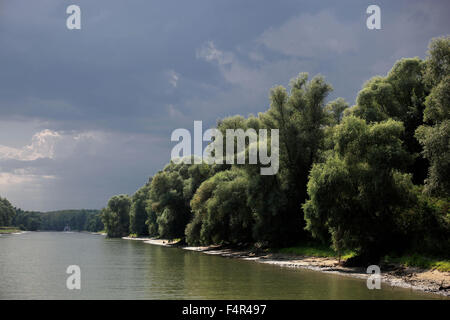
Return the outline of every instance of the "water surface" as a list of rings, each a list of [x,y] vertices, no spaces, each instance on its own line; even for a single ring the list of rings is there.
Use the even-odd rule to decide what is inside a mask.
[[[429,299],[442,297],[408,289],[394,288],[382,283],[382,290],[368,290],[364,280],[300,269],[293,269],[247,261],[203,254],[180,249],[144,244],[143,242],[118,239],[108,239],[103,236],[84,233],[38,232],[30,232],[22,235],[0,235],[0,299]],[[67,290],[66,285],[66,268],[70,265],[78,265],[81,269],[81,290]]]

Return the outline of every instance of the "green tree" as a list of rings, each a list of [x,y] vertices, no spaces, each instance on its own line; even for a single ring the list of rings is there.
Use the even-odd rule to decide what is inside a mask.
[[[155,237],[159,236],[157,220],[157,216],[155,210],[153,210],[151,201],[149,198],[146,203],[146,207],[147,217],[146,224],[148,229],[148,233],[150,237]]]
[[[131,198],[127,195],[116,195],[111,198],[108,202],[107,207],[102,210],[102,221],[109,237],[121,237],[129,235],[129,229],[130,219],[129,215],[131,204]]]
[[[340,252],[345,249],[357,250],[363,262],[376,262],[384,251],[392,246],[397,235],[395,220],[400,211],[412,205],[415,198],[410,175],[401,172],[410,159],[410,154],[403,148],[401,139],[404,129],[402,123],[391,119],[379,123],[367,124],[365,120],[350,116],[344,118],[341,124],[337,126],[334,135],[334,149],[325,162],[315,164],[311,171],[308,186],[309,199],[303,207],[307,224],[306,228],[316,237],[326,241],[331,238],[334,248]]]
[[[194,214],[194,219],[186,226],[186,237],[188,244],[195,245],[201,244],[205,245],[226,243],[231,244],[240,244],[252,242],[252,229],[254,220],[250,209],[247,204],[246,192],[248,185],[248,178],[244,170],[234,169],[220,172],[202,183],[195,194],[191,202],[192,210]]]
[[[426,191],[439,196],[450,197],[450,37],[433,39],[430,44],[428,56],[426,60],[425,79],[427,84],[431,89],[431,93],[426,99],[425,103],[424,120],[426,124],[419,127],[416,131],[416,136],[423,148],[423,154],[430,162],[430,166],[426,183]]]
[[[423,184],[428,170],[428,161],[419,155],[423,151],[421,146],[415,137],[415,132],[418,127],[423,124],[423,114],[425,106],[425,100],[429,92],[425,84],[423,74],[425,67],[424,62],[418,58],[405,58],[396,62],[386,77],[376,76],[369,80],[358,94],[356,106],[352,108],[351,113],[371,123],[384,121],[391,118],[403,122],[405,128],[401,138],[405,145],[406,149],[414,159],[406,170],[413,175],[413,181],[417,184]]]
[[[330,124],[335,125],[340,123],[344,115],[344,111],[348,109],[349,108],[349,104],[342,98],[338,98],[326,104],[325,110],[330,116]]]
[[[13,207],[9,201],[5,198],[0,198],[0,226],[10,226],[16,213]]]
[[[16,214],[13,220],[13,225],[20,227],[23,230],[33,231],[40,230],[41,228],[41,213],[37,212],[34,212],[24,211],[20,209],[16,209]]]
[[[343,99],[339,99],[333,102],[325,110],[325,99],[332,89],[330,85],[326,83],[322,76],[317,76],[309,81],[307,73],[303,73],[289,83],[291,88],[289,93],[281,86],[273,88],[270,93],[270,108],[256,117],[252,116],[246,119],[241,116],[230,117],[218,122],[217,128],[221,131],[225,143],[227,129],[258,130],[267,129],[269,134],[268,141],[270,147],[270,129],[279,129],[279,169],[277,175],[261,175],[260,171],[261,165],[233,165],[233,167],[241,167],[245,169],[249,178],[247,192],[248,205],[255,214],[253,232],[253,239],[275,246],[292,244],[309,236],[303,231],[304,221],[300,213],[301,207],[307,196],[306,187],[309,171],[313,163],[318,159],[319,153],[324,144],[325,126],[340,119],[343,111],[347,106]],[[246,141],[247,153],[250,147],[250,141]],[[235,158],[237,152],[235,148]]]
[[[217,171],[222,170],[222,166],[211,166],[204,163],[198,164],[190,164],[170,162],[165,168],[154,176],[151,183],[150,196],[147,206],[148,220],[147,224],[150,228],[154,229],[156,223],[158,229],[158,233],[160,237],[169,239],[184,238],[186,226],[192,217],[190,206],[190,202],[196,190],[201,183]],[[157,218],[155,223],[153,213]]]
[[[148,226],[146,225],[146,221],[148,217],[146,209],[147,203],[150,194],[150,182],[142,187],[133,195],[131,199],[130,222],[130,232],[135,234],[140,237],[148,235]]]
[[[310,169],[318,157],[319,151],[323,146],[324,138],[324,128],[329,122],[329,116],[325,110],[325,100],[332,88],[321,76],[316,76],[308,82],[308,76],[305,72],[290,82],[291,91],[289,95],[284,87],[279,86],[272,89],[270,97],[271,104],[269,110],[259,116],[263,128],[279,129],[280,139],[280,149],[279,170],[277,174],[272,176],[262,176],[253,167],[248,167],[250,178],[248,193],[249,197],[249,204],[255,214],[254,238],[258,241],[263,241],[275,246],[292,244],[308,236],[304,231],[304,220],[301,214],[301,206],[307,198],[306,186]]]

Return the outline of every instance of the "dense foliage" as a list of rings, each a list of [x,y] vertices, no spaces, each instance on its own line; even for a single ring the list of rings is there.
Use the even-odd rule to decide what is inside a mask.
[[[7,199],[0,198],[0,226],[14,226],[23,230],[35,231],[39,230],[56,231],[63,231],[67,227],[75,231],[86,231],[95,232],[103,230],[104,226],[100,218],[100,210],[67,210],[48,212],[35,212],[25,211],[13,207]]]
[[[410,156],[403,146],[400,138],[404,131],[403,123],[390,119],[379,123],[367,124],[365,120],[352,116],[348,116],[335,128],[333,136],[334,148],[323,163],[318,163],[313,166],[308,184],[308,193],[311,197],[304,205],[305,217],[307,224],[307,228],[314,236],[323,240],[327,240],[330,233],[333,246],[339,253],[343,249],[355,249],[364,254],[378,255],[385,247],[390,247],[395,241],[396,230],[394,221],[397,213],[404,208],[408,208],[414,200],[413,187],[410,175],[403,173]]]
[[[0,198],[0,226],[10,226],[12,223],[16,213],[13,207],[9,201],[5,198]]]
[[[39,230],[63,231],[67,225],[71,231],[86,231],[95,232],[103,230],[103,223],[101,222],[99,210],[87,210],[84,209],[80,210],[66,210],[40,213],[41,222]]]
[[[255,243],[270,246],[279,246],[318,241],[339,251],[354,250],[360,263],[374,262],[388,252],[414,251],[446,256],[450,253],[450,215],[449,211],[450,183],[450,37],[431,40],[427,59],[405,58],[397,62],[385,77],[376,76],[365,83],[352,107],[342,98],[326,103],[327,97],[333,88],[319,75],[309,80],[307,74],[302,73],[290,82],[290,90],[279,85],[271,90],[268,110],[253,117],[233,116],[218,121],[217,128],[222,134],[224,141],[212,141],[211,145],[226,141],[227,129],[257,130],[264,129],[279,129],[279,171],[274,175],[260,175],[261,164],[244,164],[222,165],[169,163],[130,198],[126,196],[113,197],[103,211],[102,218],[109,236],[121,236],[129,233],[169,239],[181,238],[191,245],[226,244],[241,245]],[[249,139],[244,142],[248,156],[254,143]]]
[[[238,169],[233,169],[220,172],[202,183],[195,194],[191,202],[191,206],[194,216],[186,228],[187,243],[193,244],[225,243],[240,244],[252,242],[252,228],[254,221],[251,211],[247,204],[246,192],[248,187],[248,178],[245,173]]]
[[[429,57],[425,63],[425,71],[424,73],[425,83],[430,89],[431,93],[427,97],[425,102],[424,119],[425,125],[422,125],[416,132],[416,136],[418,140],[423,147],[423,156],[430,161],[430,165],[428,177],[426,181],[426,190],[433,194],[444,197],[450,197],[450,89],[450,43],[449,38],[440,38],[431,42],[430,46]]]
[[[147,183],[135,193],[132,197],[132,202],[130,212],[130,232],[139,236],[147,236],[149,233],[145,223],[147,219],[147,214],[146,207],[149,194],[150,187],[150,183]]]
[[[417,127],[423,124],[423,114],[425,98],[429,93],[428,89],[423,79],[423,73],[426,63],[417,58],[412,58],[399,60],[386,77],[375,77],[368,81],[358,95],[356,106],[351,109],[353,114],[364,119],[369,122],[378,122],[390,119],[401,121],[405,128],[402,134],[401,138],[407,151],[415,158],[408,166],[408,172],[413,173],[413,181],[418,184],[423,184],[428,168],[428,162],[419,155],[422,149],[418,141],[414,137]]]
[[[129,234],[130,220],[130,214],[131,200],[129,196],[125,195],[118,195],[112,197],[108,202],[107,207],[102,210],[101,217],[105,227],[108,236],[113,237],[120,237],[125,236]]]

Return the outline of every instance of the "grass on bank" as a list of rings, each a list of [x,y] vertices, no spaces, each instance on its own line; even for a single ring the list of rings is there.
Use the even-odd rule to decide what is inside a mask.
[[[310,244],[311,245],[301,245],[292,247],[282,248],[277,250],[278,253],[297,255],[303,256],[322,257],[329,257],[338,258],[339,254],[331,248],[326,246]],[[356,252],[350,251],[345,251],[341,256],[341,260],[345,260],[352,257],[356,255]]]
[[[450,260],[439,258],[433,258],[415,253],[413,254],[398,256],[392,256],[388,255],[384,257],[382,261],[385,263],[392,263],[410,267],[417,267],[425,269],[438,270],[444,272],[450,272]],[[320,257],[327,257],[338,258],[338,253],[329,247],[321,245],[310,244],[308,245],[301,245],[292,247],[282,248],[275,251],[279,253],[303,256]],[[356,256],[356,252],[352,251],[345,251],[341,257],[343,261],[355,256]]]
[[[393,256],[386,256],[383,261],[387,263],[392,263],[399,264],[410,267],[417,267],[425,269],[434,269],[445,272],[450,272],[450,260],[446,260],[444,259],[427,257],[422,255],[416,254],[409,254],[411,255]]]
[[[8,234],[21,232],[21,230],[15,227],[0,227],[0,234]]]

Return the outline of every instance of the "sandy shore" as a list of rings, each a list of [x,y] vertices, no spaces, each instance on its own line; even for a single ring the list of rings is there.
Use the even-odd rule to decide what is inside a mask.
[[[149,244],[164,246],[176,246],[182,249],[201,252],[206,254],[217,255],[224,257],[236,258],[280,266],[280,267],[301,268],[323,272],[365,279],[369,276],[363,268],[355,268],[343,267],[338,264],[338,260],[334,258],[312,257],[273,253],[256,253],[249,250],[240,250],[225,248],[218,246],[195,247],[183,246],[178,246],[176,243],[161,239],[123,237],[123,239],[139,241]],[[382,282],[392,286],[407,288],[428,292],[450,297],[450,272],[443,272],[436,270],[430,270],[391,264],[381,266],[381,272]]]
[[[11,232],[1,232],[0,230],[0,235],[17,235],[26,233],[29,231],[25,231]]]
[[[107,234],[108,233],[98,232],[89,232],[87,233],[98,235],[106,236]]]

